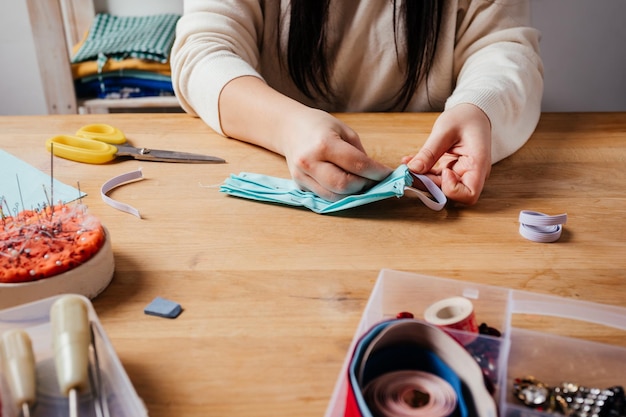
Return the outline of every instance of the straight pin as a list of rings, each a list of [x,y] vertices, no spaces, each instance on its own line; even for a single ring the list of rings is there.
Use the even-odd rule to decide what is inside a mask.
[[[82,193],[80,187],[80,183],[78,180],[77,182],[78,196],[79,202],[82,206]]]
[[[23,196],[20,183],[18,174],[16,174],[16,181],[20,198],[21,203],[23,212],[26,209],[24,203]]]
[[[53,216],[54,212],[54,158],[54,143],[51,143],[50,158],[50,170],[51,176],[50,186],[51,192],[51,216]]]

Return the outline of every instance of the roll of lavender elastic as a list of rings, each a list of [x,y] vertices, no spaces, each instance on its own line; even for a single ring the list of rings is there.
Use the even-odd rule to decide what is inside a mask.
[[[567,220],[567,214],[549,215],[539,212],[524,210],[520,212],[519,219],[520,226],[519,231],[522,236],[529,240],[542,243],[546,243],[553,242],[559,239],[561,235],[563,226]]]

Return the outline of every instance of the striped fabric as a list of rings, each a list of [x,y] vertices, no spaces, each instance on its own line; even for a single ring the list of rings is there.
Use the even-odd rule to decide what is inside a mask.
[[[175,14],[164,14],[148,16],[115,16],[108,14],[97,14],[93,21],[86,39],[72,59],[72,63],[94,60],[98,60],[98,71],[100,71],[109,58],[117,60],[128,58],[135,58],[156,61],[162,63],[168,62],[170,51],[174,40],[176,23],[180,16]]]

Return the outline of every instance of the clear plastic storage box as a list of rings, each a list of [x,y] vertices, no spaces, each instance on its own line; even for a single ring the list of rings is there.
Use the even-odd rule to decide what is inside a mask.
[[[554,414],[528,407],[514,396],[513,386],[516,379],[531,376],[550,386],[557,386],[566,381],[592,387],[605,388],[617,386],[626,387],[626,308],[573,300],[565,298],[462,281],[440,278],[390,270],[382,270],[374,287],[346,357],[326,413],[326,417],[344,416],[347,390],[347,368],[357,340],[375,324],[385,319],[392,319],[402,312],[411,312],[417,320],[423,320],[424,310],[437,300],[455,296],[462,296],[471,300],[478,323],[484,323],[500,331],[501,337],[482,335],[478,336],[479,345],[489,349],[493,367],[486,373],[495,390],[494,396],[500,416],[507,417],[531,416],[546,417]],[[572,319],[586,329],[601,328],[610,328],[624,343],[620,346],[589,341],[569,335],[558,335],[548,329],[558,329],[559,321],[572,323]],[[462,338],[464,332],[458,331],[457,337]]]
[[[31,412],[31,417],[67,417],[69,408],[69,399],[60,394],[56,377],[51,338],[50,308],[60,295],[0,311],[0,335],[9,330],[21,329],[27,332],[31,339],[36,362],[37,382],[37,401]],[[147,409],[137,394],[100,323],[91,303],[86,297],[79,296],[87,303],[88,315],[93,331],[93,337],[99,368],[92,368],[92,376],[98,379],[100,387],[99,392],[90,388],[78,395],[78,415],[82,417],[94,417],[107,414],[112,417],[148,417]],[[0,367],[0,417],[15,417],[21,415],[21,412],[12,401],[8,385]],[[99,395],[104,407],[98,409],[95,397]]]

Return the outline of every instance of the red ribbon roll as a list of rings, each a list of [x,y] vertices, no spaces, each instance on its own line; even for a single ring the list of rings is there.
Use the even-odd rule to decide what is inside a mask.
[[[473,305],[471,301],[464,297],[451,297],[436,302],[428,307],[424,313],[424,319],[429,323],[437,326],[445,330],[461,330],[472,334],[466,335],[455,332],[449,333],[464,346],[474,341],[478,333],[478,325],[475,317]]]

